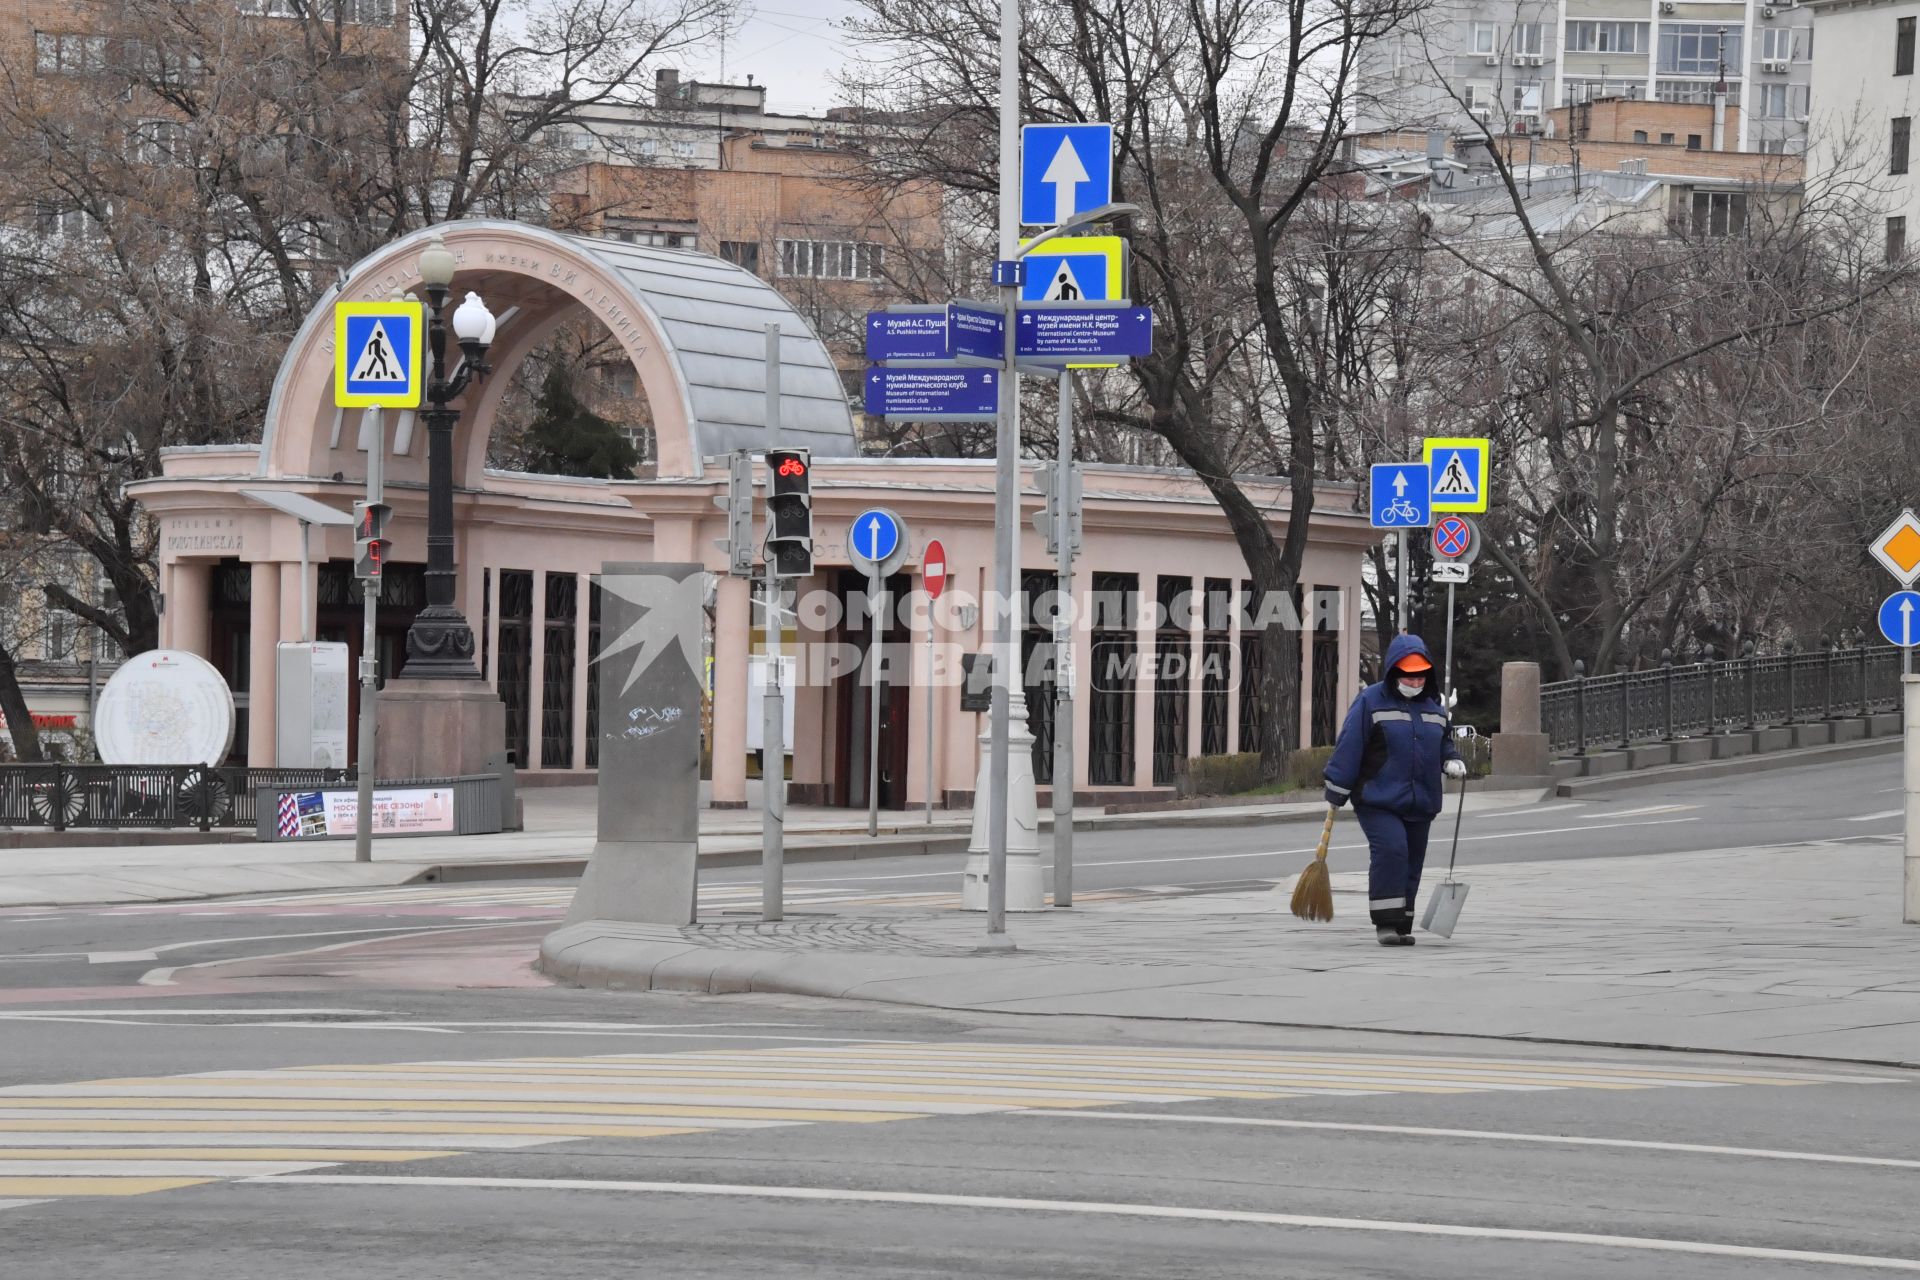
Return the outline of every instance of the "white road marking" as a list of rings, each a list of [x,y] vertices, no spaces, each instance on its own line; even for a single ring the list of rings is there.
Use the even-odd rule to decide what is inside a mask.
[[[1619,811],[1603,810],[1590,815],[1589,820],[1608,817],[1621,818],[1691,810],[1700,806],[1691,804],[1669,803]]]
[[[1884,820],[1904,816],[1904,808],[1882,811],[1843,819],[1850,822],[1867,822]]]
[[[1100,1111],[1075,1112],[1052,1110],[1034,1110],[1015,1113],[1031,1117],[1082,1118],[1227,1125],[1305,1130],[1613,1148],[1920,1170],[1920,1160],[1844,1155],[1723,1146],[1512,1132],[1216,1116]]]
[[[0,1020],[44,1020],[64,1017],[91,1018],[102,1016],[151,1017],[173,1017],[299,1016],[342,1015],[373,1017],[394,1016],[387,1011],[346,1008],[257,1008],[253,1007],[180,1009],[174,1007],[132,1010],[115,1007],[99,1008],[69,1008],[0,1012]]]
[[[46,1199],[0,1199],[0,1210],[19,1208],[48,1203]]]
[[[1165,1205],[828,1188],[574,1179],[294,1174],[243,1179],[247,1183],[263,1184],[622,1192],[626,1193],[963,1208],[1177,1220],[1551,1244],[1826,1265],[1920,1273],[1920,1260],[1667,1239],[1453,1224],[1254,1212]]]
[[[154,960],[158,958],[157,952],[152,950],[137,950],[133,951],[108,951],[87,953],[88,964],[119,963]]]
[[[339,1162],[317,1161],[292,1162],[181,1160],[0,1160],[0,1177],[47,1179],[67,1177],[102,1178],[233,1177],[251,1174],[264,1176],[275,1170],[290,1174],[318,1168],[336,1167]]]

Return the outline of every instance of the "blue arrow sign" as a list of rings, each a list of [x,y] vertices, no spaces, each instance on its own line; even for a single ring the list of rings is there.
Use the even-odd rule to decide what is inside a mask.
[[[1005,357],[1005,316],[1000,310],[955,301],[948,306],[948,327],[951,339],[949,354],[954,357],[966,357],[1003,362]]]
[[[1064,125],[1029,125],[1022,128],[1021,185],[1021,222],[1033,226],[1053,226],[1111,202],[1113,129],[1107,122]]]
[[[871,311],[866,315],[866,352],[868,360],[889,360],[946,359],[949,353],[948,320],[945,309],[930,308]]]
[[[973,368],[869,368],[865,379],[864,411],[874,415],[914,419],[991,420],[998,414],[999,374],[998,370]]]
[[[1427,527],[1432,519],[1428,466],[1424,463],[1389,463],[1371,465],[1369,503],[1372,526],[1378,528]]]
[[[1920,642],[1920,619],[1915,616],[1920,613],[1920,592],[1905,590],[1893,593],[1884,600],[1878,611],[1878,626],[1888,643],[1910,649]]]
[[[898,517],[890,511],[878,507],[861,512],[849,527],[849,543],[854,559],[879,564],[884,563],[901,546],[904,530]]]
[[[1037,358],[1084,357],[1117,359],[1151,354],[1153,325],[1151,308],[1141,307],[1024,307],[1018,312],[1016,355]]]

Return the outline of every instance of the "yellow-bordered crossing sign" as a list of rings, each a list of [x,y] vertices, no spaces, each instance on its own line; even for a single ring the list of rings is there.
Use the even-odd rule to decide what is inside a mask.
[[[1486,438],[1428,438],[1423,441],[1423,458],[1429,466],[1431,509],[1435,512],[1487,512],[1490,472],[1490,440]]]
[[[381,302],[343,302],[335,304],[335,405],[344,408],[416,408],[422,400],[424,307],[419,302],[389,301]]]

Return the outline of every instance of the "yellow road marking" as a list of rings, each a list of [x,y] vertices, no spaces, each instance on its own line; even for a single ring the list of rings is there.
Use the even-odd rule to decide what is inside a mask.
[[[218,1180],[213,1178],[99,1177],[0,1177],[0,1197],[93,1196],[129,1196],[206,1184]]]
[[[194,1121],[105,1119],[96,1121],[44,1120],[15,1121],[0,1127],[0,1132],[75,1132],[98,1133],[124,1132],[187,1133],[316,1133],[561,1136],[652,1137],[711,1132],[697,1127],[612,1126],[581,1123],[529,1124],[476,1121],[469,1123],[442,1123],[406,1120],[355,1122],[289,1121]]]
[[[0,1132],[16,1124],[5,1115],[6,1109],[43,1108],[111,1110],[135,1109],[319,1111],[446,1112],[471,1112],[484,1115],[510,1108],[508,1103],[486,1099],[285,1098],[181,1096],[148,1097],[131,1094],[117,1097],[50,1095],[28,1098],[0,1098]],[[925,1113],[853,1112],[804,1108],[705,1106],[670,1103],[567,1102],[532,1098],[512,1100],[510,1109],[520,1112],[617,1116],[638,1116],[696,1120],[702,1118],[867,1123],[906,1118],[925,1118]]]
[[[68,1148],[8,1148],[0,1145],[0,1160],[200,1160],[285,1162],[290,1161],[323,1161],[332,1163],[381,1162],[401,1162],[463,1154],[457,1151],[413,1151],[388,1149],[208,1147]]]

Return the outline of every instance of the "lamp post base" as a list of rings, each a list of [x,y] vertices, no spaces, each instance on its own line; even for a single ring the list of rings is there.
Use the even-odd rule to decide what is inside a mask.
[[[444,605],[429,605],[416,615],[406,635],[406,658],[401,675],[410,680],[480,680],[480,674],[475,661],[475,638],[467,619],[456,607]]]
[[[480,680],[418,679],[410,675],[390,680],[381,691],[377,709],[378,771],[380,779],[447,778],[488,773],[488,756],[503,751],[506,738],[505,705],[492,689]]]

